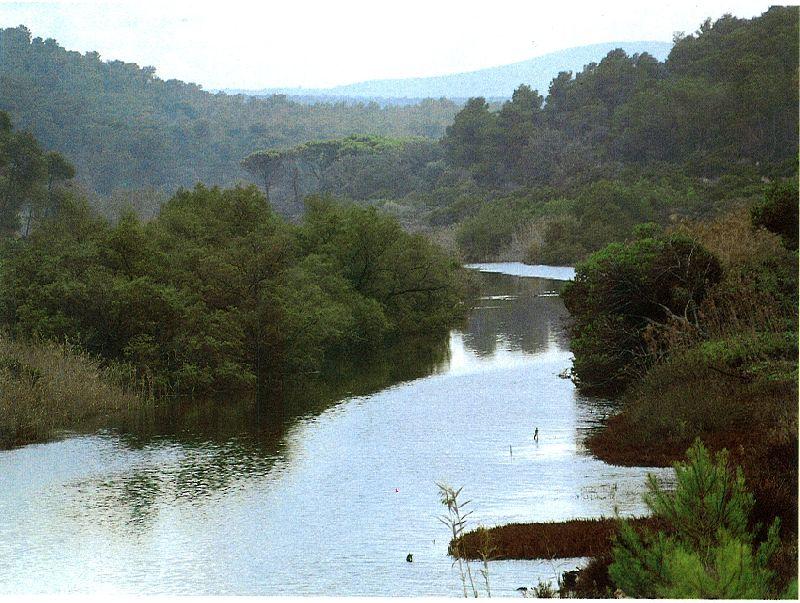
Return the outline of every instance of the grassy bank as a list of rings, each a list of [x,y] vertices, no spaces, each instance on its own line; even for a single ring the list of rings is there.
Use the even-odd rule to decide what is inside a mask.
[[[146,398],[144,391],[136,393],[131,385],[131,372],[119,367],[103,367],[98,360],[65,344],[14,341],[4,335],[0,335],[0,449],[49,440],[64,431],[87,431],[111,425],[126,413],[140,407]]]
[[[648,327],[642,336],[651,357],[649,366],[633,379],[620,396],[621,412],[586,440],[592,454],[612,464],[666,466],[683,458],[686,449],[698,437],[712,450],[729,449],[732,462],[742,467],[748,486],[756,497],[755,520],[766,524],[776,516],[781,517],[784,534],[795,540],[797,531],[798,345],[797,322],[797,253],[795,244],[754,225],[748,212],[741,208],[713,221],[687,224],[679,229],[717,257],[724,273],[698,305],[696,325],[671,323],[666,327]],[[788,195],[796,204],[796,187]]]
[[[617,519],[575,520],[557,523],[510,524],[489,529],[481,528],[466,533],[451,541],[449,554],[466,560],[539,559],[590,557],[589,563],[579,570],[565,572],[558,580],[558,589],[533,589],[537,596],[559,596],[563,598],[603,598],[613,596],[632,596],[636,598],[796,598],[797,570],[796,517],[781,531],[782,521],[776,518],[792,516],[789,509],[776,506],[782,495],[775,490],[773,503],[765,499],[763,482],[746,480],[736,456],[724,451],[713,453],[697,439],[685,454],[688,460],[675,463],[676,485],[665,491],[651,475],[645,501],[653,516],[624,520]],[[793,463],[787,450],[771,451],[784,471]],[[761,467],[761,479],[769,458],[760,457],[751,460],[750,469]],[[783,481],[789,486],[797,483],[787,473]],[[782,494],[790,503],[792,494],[788,489]]]
[[[594,455],[610,464],[667,466],[683,458],[686,448],[697,436],[713,450],[728,449],[733,463],[742,467],[747,483],[756,498],[755,517],[764,524],[777,516],[781,518],[785,533],[797,533],[797,384],[790,373],[766,379],[745,380],[729,371],[731,367],[723,365],[724,372],[701,363],[695,353],[686,353],[653,368],[641,382],[623,396],[623,411],[609,420],[604,428],[587,438],[587,446]],[[780,366],[777,359],[772,367]]]

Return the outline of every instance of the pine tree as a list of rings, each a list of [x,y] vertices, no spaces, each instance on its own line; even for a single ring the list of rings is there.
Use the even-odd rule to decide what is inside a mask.
[[[779,518],[769,528],[766,540],[756,547],[753,531],[748,528],[748,518],[754,504],[754,498],[746,489],[741,468],[730,471],[726,450],[712,456],[698,439],[687,452],[688,463],[676,463],[676,488],[672,491],[663,490],[654,477],[650,477],[645,502],[655,516],[665,521],[669,528],[662,532],[638,535],[628,523],[623,524],[613,550],[614,561],[608,569],[612,580],[626,595],[641,598],[770,598],[776,596],[775,575],[768,567],[769,560],[779,546]]]

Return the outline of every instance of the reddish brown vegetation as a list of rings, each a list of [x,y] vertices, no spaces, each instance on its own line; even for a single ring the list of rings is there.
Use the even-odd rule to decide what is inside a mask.
[[[629,432],[636,427],[627,424],[625,413],[612,416],[602,429],[595,432],[584,442],[592,455],[610,464],[624,466],[638,466],[667,467],[678,461],[685,460],[686,450],[691,443],[684,438],[663,438],[656,441],[631,437]],[[704,433],[699,436],[708,447],[713,450],[727,449],[731,452],[732,458],[747,457],[747,451],[761,445],[756,434],[746,431],[729,430],[725,432]]]
[[[592,557],[586,566],[581,569],[577,577],[576,586],[574,592],[574,597],[579,598],[609,598],[615,589],[608,573],[608,568],[612,561],[612,556],[610,553],[601,557]]]
[[[748,487],[756,498],[753,521],[767,526],[777,515],[782,521],[783,535],[796,534],[798,526],[797,491],[798,475],[798,459],[797,440],[771,442],[769,435],[761,431],[731,430],[702,433],[701,438],[710,450],[728,449],[731,463],[742,467]],[[586,445],[594,456],[611,464],[626,466],[669,466],[673,463],[684,459],[687,445],[683,440],[665,438],[659,441],[655,441],[630,437],[631,427],[626,420],[626,415],[622,413],[609,419],[604,429],[597,431],[587,439]]]
[[[557,523],[542,523],[510,524],[487,529],[490,543],[494,550],[493,559],[549,559],[609,555],[611,550],[611,538],[617,533],[618,521],[614,519],[604,518],[600,519],[580,519]],[[469,559],[480,559],[480,546],[483,542],[479,531],[470,531],[463,536],[463,555]],[[656,529],[663,528],[652,518],[638,518],[631,520],[637,529],[645,527]],[[450,553],[459,548],[451,544]]]

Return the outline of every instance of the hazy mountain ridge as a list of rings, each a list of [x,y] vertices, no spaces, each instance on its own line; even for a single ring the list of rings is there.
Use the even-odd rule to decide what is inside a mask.
[[[481,96],[492,99],[509,97],[520,84],[525,83],[545,94],[552,79],[563,71],[579,71],[587,64],[599,61],[610,51],[620,47],[628,54],[648,52],[661,62],[666,58],[672,46],[672,42],[646,41],[610,42],[572,48],[547,54],[520,62],[472,71],[438,76],[376,80],[372,80],[327,88],[271,88],[259,90],[227,89],[226,92],[246,94],[256,96],[279,94],[295,97],[333,97],[339,99],[360,98],[377,100],[386,98],[405,99],[439,98],[464,99]]]

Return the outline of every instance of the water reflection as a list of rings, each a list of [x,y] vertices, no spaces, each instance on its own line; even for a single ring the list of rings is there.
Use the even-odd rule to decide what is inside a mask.
[[[567,343],[564,325],[568,315],[558,293],[564,283],[558,281],[510,276],[494,273],[481,273],[485,291],[491,292],[480,299],[478,306],[471,316],[464,337],[465,344],[482,356],[490,356],[496,353],[498,346],[507,350],[519,350],[529,353],[536,353],[545,349],[554,342],[559,348],[566,348]]]
[[[340,362],[315,379],[308,379],[278,396],[258,402],[254,399],[169,401],[148,412],[129,416],[120,428],[103,436],[104,440],[136,454],[99,479],[94,476],[73,483],[77,493],[74,501],[75,507],[92,510],[102,524],[142,527],[166,504],[186,503],[198,505],[219,492],[229,493],[273,472],[276,460],[287,457],[289,444],[287,433],[299,420],[315,417],[345,400],[374,393],[387,387],[445,370],[449,364],[450,349],[447,337],[406,342],[362,364]]]
[[[0,593],[101,591],[154,594],[349,595],[460,595],[459,580],[446,553],[447,535],[436,519],[441,512],[435,481],[464,485],[475,506],[474,520],[488,525],[512,521],[539,521],[642,512],[643,469],[610,467],[584,453],[581,436],[609,409],[603,402],[577,396],[572,383],[557,376],[571,363],[562,326],[567,314],[556,295],[560,282],[482,273],[483,297],[466,326],[441,341],[398,349],[371,362],[343,366],[257,407],[252,400],[167,405],[150,414],[133,418],[120,430],[0,453]],[[505,562],[492,564],[493,592],[515,596],[515,587],[554,577],[554,567],[572,568],[576,560],[557,562]],[[534,428],[541,429],[538,443],[531,438]],[[414,564],[405,563],[407,553],[414,552]]]

